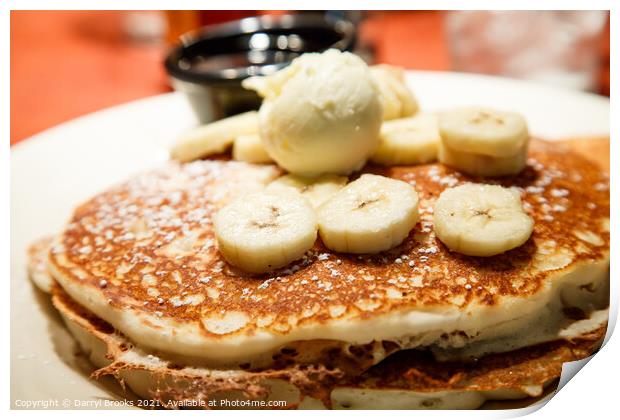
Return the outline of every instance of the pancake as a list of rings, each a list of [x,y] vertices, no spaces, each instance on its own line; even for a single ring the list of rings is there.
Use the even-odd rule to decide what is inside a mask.
[[[27,268],[29,277],[39,289],[46,293],[51,293],[51,289],[53,280],[49,271],[47,262],[48,258],[48,254],[54,239],[52,236],[42,238],[34,242],[27,250],[28,260]]]
[[[70,297],[147,351],[158,351],[177,356],[199,358],[207,365],[231,366],[270,358],[275,351],[299,343],[320,342],[359,345],[388,341],[398,349],[430,347],[447,359],[478,356],[498,350],[495,346],[511,343],[504,351],[547,340],[549,335],[530,336],[525,330],[545,331],[545,322],[557,323],[568,310],[587,313],[607,305],[609,252],[609,178],[597,166],[561,145],[533,140],[526,169],[518,176],[499,179],[472,178],[439,164],[404,167],[367,167],[363,170],[410,182],[420,194],[421,220],[402,245],[379,255],[354,256],[330,252],[318,241],[304,258],[271,275],[249,276],[227,265],[216,249],[210,216],[235,194],[259,188],[279,173],[275,167],[209,160],[182,165],[172,161],[159,170],[147,173],[98,195],[79,207],[49,253],[49,270]],[[521,189],[526,210],[535,220],[533,235],[523,246],[491,258],[469,257],[451,252],[433,235],[432,206],[442,190],[468,181],[494,183]],[[391,353],[371,350],[374,364]],[[486,343],[474,352],[461,351],[474,348],[474,343]]]
[[[610,169],[610,142],[609,137],[591,137],[589,138],[578,138],[563,140],[562,144],[569,147],[573,150],[595,163],[609,175]]]
[[[83,350],[97,368],[93,375],[94,379],[111,374],[141,397],[156,400],[159,407],[176,408],[190,402],[190,408],[231,408],[218,405],[221,400],[255,402],[254,408],[319,408],[364,409],[370,408],[409,409],[474,409],[489,400],[502,400],[541,396],[545,388],[560,376],[563,363],[587,357],[597,350],[605,334],[606,314],[579,322],[563,332],[563,339],[500,354],[489,355],[471,363],[437,362],[428,353],[417,350],[405,350],[394,354],[361,375],[351,377],[337,367],[324,364],[302,365],[293,363],[283,367],[259,370],[220,370],[202,367],[183,366],[144,352],[111,326],[71,299],[58,285],[52,288],[53,302]],[[285,401],[287,405],[276,407],[267,405],[269,401]]]

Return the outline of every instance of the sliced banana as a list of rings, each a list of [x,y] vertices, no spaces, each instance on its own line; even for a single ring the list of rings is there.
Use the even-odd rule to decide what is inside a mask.
[[[381,141],[379,146],[371,157],[371,161],[383,165],[411,165],[427,163],[437,160],[438,150],[440,139],[438,128],[437,115],[422,113],[412,117],[385,121],[381,128]]]
[[[383,107],[383,120],[388,120],[412,116],[418,111],[419,107],[416,99],[407,86],[404,77],[404,72],[402,68],[386,65],[376,65],[370,67],[371,74],[379,89],[381,100]]]
[[[258,115],[256,111],[250,111],[210,123],[193,129],[183,134],[178,140],[171,150],[171,157],[182,162],[186,162],[201,158],[210,155],[224,152],[232,145],[235,138],[244,135],[257,134],[259,130],[258,127]]]
[[[330,175],[324,175],[314,178],[301,177],[296,175],[289,174],[278,178],[267,185],[266,192],[280,192],[284,193],[289,192],[301,193],[316,209],[337,192],[341,190],[346,185],[348,178],[344,176]]]
[[[496,157],[473,153],[455,151],[442,142],[439,145],[439,150],[438,157],[440,162],[446,165],[475,176],[494,177],[514,175],[518,174],[526,167],[527,159],[527,144],[522,147],[515,156]]]
[[[521,151],[529,136],[526,122],[522,115],[516,113],[499,111],[487,108],[470,107],[468,108],[461,108],[441,113],[439,119],[439,126],[440,134],[445,145],[456,151],[499,157],[514,156]]]
[[[339,191],[318,209],[319,227],[319,234],[326,247],[339,252],[358,253],[378,253],[400,244],[419,221],[418,204],[418,195],[412,186],[405,182],[371,174],[365,174]]]
[[[301,196],[283,195],[262,192],[242,196],[221,209],[214,217],[214,230],[219,250],[227,261],[232,265],[250,273],[262,273],[286,266],[289,263],[302,257],[306,251],[312,247],[317,237],[317,217],[309,202]]]
[[[232,155],[233,159],[250,163],[272,163],[273,161],[267,152],[262,143],[258,134],[251,134],[247,135],[242,135],[235,138],[232,150]]]
[[[515,190],[495,185],[477,184],[469,183],[453,188],[449,188],[442,192],[434,206],[434,224],[435,234],[450,250],[467,255],[483,257],[497,255],[524,244],[530,236],[533,230],[533,219],[524,212],[519,192]]]

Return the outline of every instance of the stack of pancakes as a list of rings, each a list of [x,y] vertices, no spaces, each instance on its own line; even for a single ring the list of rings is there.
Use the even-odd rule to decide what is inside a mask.
[[[319,240],[303,258],[276,272],[253,277],[226,264],[216,247],[211,216],[234,196],[259,189],[281,173],[275,166],[247,164],[219,159],[180,164],[173,162],[101,193],[78,207],[63,232],[54,238],[43,240],[31,248],[31,276],[37,285],[48,292],[73,335],[98,369],[92,376],[113,375],[139,395],[170,407],[190,401],[211,409],[224,400],[255,408],[282,408],[271,401],[286,401],[287,408],[477,408],[489,399],[512,399],[538,396],[560,375],[562,363],[586,357],[598,349],[605,334],[609,293],[609,178],[600,167],[561,144],[532,140],[526,170],[514,177],[487,179],[468,176],[440,164],[389,167],[367,166],[361,173],[374,173],[408,182],[419,192],[421,220],[401,246],[377,255],[338,254],[326,249]],[[444,189],[467,182],[483,182],[521,189],[525,209],[535,221],[533,235],[523,246],[494,257],[469,257],[449,251],[434,235],[432,220],[433,203]]]

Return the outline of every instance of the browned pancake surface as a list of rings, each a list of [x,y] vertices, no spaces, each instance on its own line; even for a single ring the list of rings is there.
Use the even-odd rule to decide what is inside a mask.
[[[599,348],[606,331],[605,325],[570,340],[558,340],[505,353],[489,355],[469,363],[453,362],[438,362],[427,352],[412,350],[399,351],[360,375],[349,375],[339,366],[331,366],[324,361],[313,364],[291,364],[284,366],[250,371],[242,370],[219,372],[206,369],[201,370],[169,363],[164,359],[132,355],[126,356],[128,352],[134,352],[133,345],[111,326],[71,299],[57,284],[52,289],[52,299],[55,306],[62,314],[105,345],[110,364],[94,372],[93,377],[98,378],[107,375],[120,375],[133,371],[148,372],[153,378],[155,388],[151,397],[164,401],[175,400],[208,400],[221,391],[239,391],[249,398],[265,398],[269,393],[269,386],[264,383],[264,379],[282,379],[298,387],[302,395],[307,395],[320,399],[329,407],[331,390],[337,386],[360,388],[372,390],[407,390],[417,392],[476,391],[507,390],[518,391],[531,396],[539,396],[545,386],[560,376],[563,363],[581,359],[589,356]]]
[[[396,389],[420,392],[440,392],[448,389],[453,390],[485,391],[501,389],[519,389],[526,390],[530,387],[541,386],[560,376],[563,363],[588,357],[599,348],[606,331],[606,327],[602,327],[570,341],[558,340],[505,353],[490,354],[472,362],[439,362],[434,360],[430,354],[415,350],[405,350],[397,352],[382,362],[372,367],[362,375],[349,381],[348,386],[376,389]]]
[[[557,262],[558,269],[605,257],[609,248],[609,233],[603,222],[609,218],[609,179],[595,165],[558,144],[532,140],[528,168],[519,176],[500,179],[472,178],[439,164],[404,167],[367,167],[364,172],[373,172],[412,183],[420,195],[421,220],[401,246],[380,255],[359,256],[335,253],[325,249],[319,241],[303,259],[276,273],[251,277],[227,265],[218,252],[213,235],[211,219],[227,192],[221,184],[234,175],[233,162],[203,161],[182,165],[172,162],[162,169],[138,177],[93,198],[77,209],[61,239],[60,246],[49,254],[56,266],[60,255],[80,270],[76,272],[62,271],[73,280],[101,291],[113,306],[143,311],[159,316],[172,317],[182,322],[217,316],[225,311],[238,311],[252,316],[244,328],[228,334],[250,334],[259,327],[282,334],[303,323],[320,323],[346,316],[364,318],[402,309],[444,307],[464,308],[469,304],[494,305],[505,296],[527,297],[537,292],[553,272],[540,270],[541,264],[549,264],[558,249],[568,250],[570,257],[561,256]],[[521,188],[527,212],[535,219],[533,236],[521,247],[491,258],[476,258],[450,252],[433,234],[432,206],[441,191],[466,182],[483,182]],[[220,335],[203,327],[204,335]]]

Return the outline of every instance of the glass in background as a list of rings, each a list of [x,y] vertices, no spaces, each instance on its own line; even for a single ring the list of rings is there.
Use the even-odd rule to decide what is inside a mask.
[[[608,20],[608,12],[604,11],[454,11],[446,14],[445,23],[454,69],[458,71],[492,74],[538,81],[586,91],[599,91],[601,83],[601,66],[605,61],[603,48],[605,31]]]

